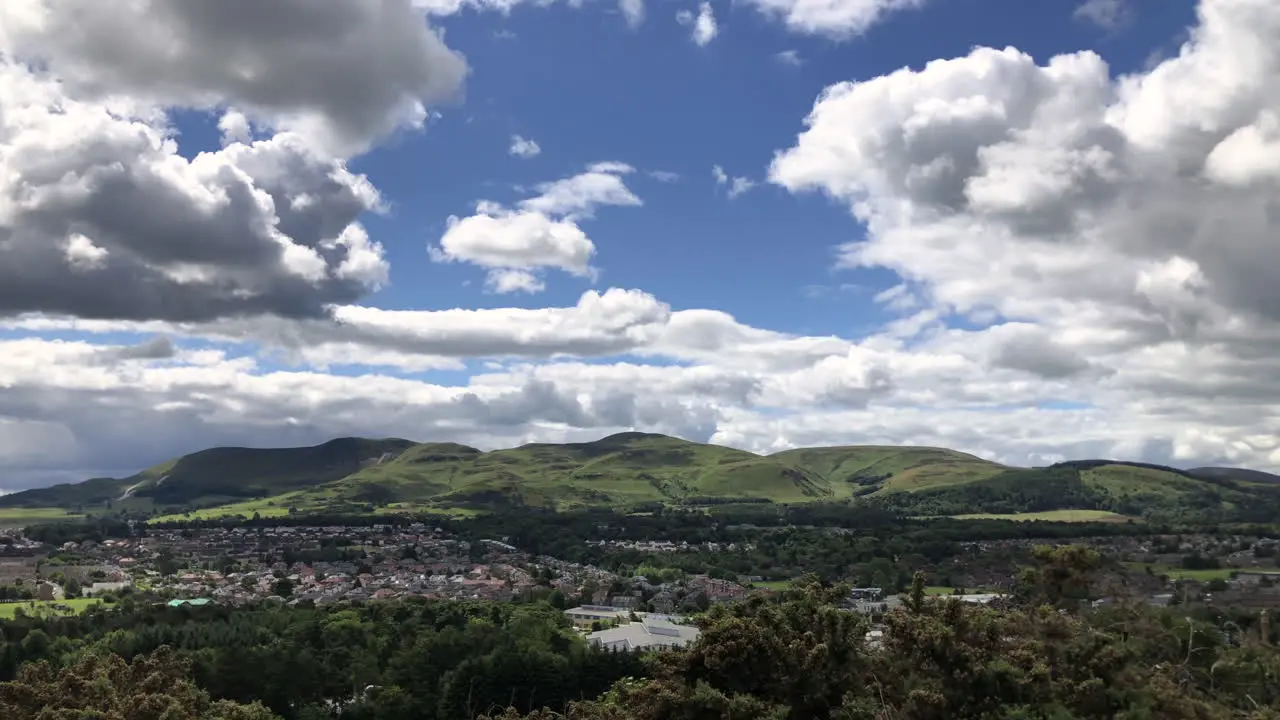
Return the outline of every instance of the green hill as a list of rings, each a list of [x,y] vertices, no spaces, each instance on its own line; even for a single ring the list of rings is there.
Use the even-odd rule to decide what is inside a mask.
[[[912,492],[878,493],[872,500],[894,511],[921,516],[991,514],[1020,514],[1072,509],[1105,511],[1131,517],[1186,518],[1236,518],[1251,505],[1268,499],[1252,493],[1246,488],[1225,480],[1205,481],[1179,469],[1137,463],[1103,460],[1066,462],[1043,468],[1007,468],[989,477]]]
[[[724,447],[695,443],[667,436],[641,433],[623,433],[587,443],[559,444],[535,444],[484,453],[462,446],[422,445],[388,463],[365,469],[318,491],[352,501],[377,497],[386,501],[430,503],[446,506],[479,507],[513,504],[561,508],[594,505],[631,505],[649,502],[686,502],[704,499],[765,499],[776,502],[797,502],[834,496],[829,484],[811,472],[782,460]]]
[[[148,511],[155,508],[216,506],[249,498],[262,497],[303,488],[310,488],[348,476],[364,467],[388,461],[415,444],[401,439],[375,440],[340,438],[313,447],[260,449],[228,447],[203,450],[153,467],[124,479],[99,478],[80,483],[26,491],[0,497],[0,508],[57,507],[78,510],[125,510]]]
[[[267,449],[216,448],[187,455],[122,479],[100,478],[0,497],[0,514],[38,514],[123,512],[267,515],[295,512],[435,509],[481,511],[510,506],[531,506],[563,510],[588,506],[636,507],[654,504],[696,506],[730,503],[854,502],[872,504],[907,515],[1020,515],[1064,511],[1107,512],[1130,517],[1247,517],[1270,523],[1269,508],[1280,507],[1280,488],[1257,479],[1267,474],[1225,469],[1186,471],[1159,466],[1104,460],[1075,461],[1042,468],[1015,468],[945,448],[878,446],[803,448],[765,455],[654,434],[628,432],[585,443],[537,444],[486,452],[457,443],[414,443],[406,440],[343,438],[312,447]]]
[[[1194,477],[1210,481],[1225,480],[1247,485],[1280,486],[1280,475],[1254,470],[1224,467],[1201,467],[1186,471]]]
[[[845,486],[846,492],[855,495],[876,493],[909,492],[962,484],[989,478],[1009,468],[965,453],[942,448],[890,446],[844,446],[838,447],[804,448],[781,452],[770,457],[811,470],[834,487]]]

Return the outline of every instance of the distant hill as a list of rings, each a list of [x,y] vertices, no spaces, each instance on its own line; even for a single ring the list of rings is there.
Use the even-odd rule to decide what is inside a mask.
[[[1061,510],[1106,511],[1132,517],[1202,517],[1271,520],[1267,508],[1280,506],[1280,476],[1221,467],[1189,470],[1111,460],[1074,461],[1043,468],[1014,468],[941,447],[861,446],[805,448],[764,455],[649,433],[627,432],[584,443],[536,444],[486,452],[462,444],[342,438],[309,448],[215,448],[193,453],[122,479],[103,478],[0,496],[0,513],[59,508],[71,512],[208,516],[425,509],[481,511],[514,506],[566,509],[597,506],[628,508],[661,505],[702,506],[731,503],[858,502],[914,516],[1033,513]]]
[[[883,446],[839,446],[835,447],[804,448],[781,452],[769,457],[809,469],[832,485],[852,485],[854,495],[918,490],[963,484],[987,478],[1009,469],[1002,465],[949,449],[925,447]]]
[[[511,504],[561,508],[579,506],[736,499],[796,502],[836,496],[829,484],[811,472],[786,461],[739,450],[647,433],[622,433],[584,444],[535,444],[484,453],[466,447],[429,444],[412,449],[390,463],[360,471],[324,489],[345,500],[378,497],[462,507],[483,507]]]
[[[1191,476],[1208,480],[1227,480],[1245,484],[1252,484],[1272,486],[1280,486],[1280,475],[1260,471],[1237,468],[1217,467],[1201,467],[1187,471]]]
[[[353,438],[340,438],[312,447],[259,449],[230,447],[209,449],[186,455],[122,479],[99,478],[80,483],[24,491],[0,497],[0,507],[58,507],[71,510],[114,509],[143,511],[178,506],[212,506],[314,486],[340,479],[367,467],[391,460],[415,444],[403,439],[372,440]]]

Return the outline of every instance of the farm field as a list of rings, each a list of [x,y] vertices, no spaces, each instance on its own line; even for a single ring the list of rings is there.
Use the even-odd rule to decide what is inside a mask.
[[[98,598],[74,598],[60,601],[29,601],[0,603],[0,620],[14,618],[19,607],[29,615],[38,614],[50,616],[79,614],[91,607],[103,604],[102,600]],[[60,609],[56,606],[66,606],[70,611]]]
[[[21,527],[27,525],[76,519],[84,516],[80,514],[71,512],[61,508],[51,507],[12,507],[8,508],[0,508],[0,528],[13,527]]]
[[[1022,522],[1033,521],[1064,522],[1123,522],[1136,519],[1123,515],[1107,511],[1091,510],[1064,509],[1039,512],[1006,514],[975,513],[950,516],[955,519],[968,520],[1006,520]]]

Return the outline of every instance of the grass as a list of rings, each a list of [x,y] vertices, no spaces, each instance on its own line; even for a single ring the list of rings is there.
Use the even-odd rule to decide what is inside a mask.
[[[1233,572],[1237,572],[1236,568],[1223,568],[1192,570],[1165,565],[1154,564],[1149,566],[1143,563],[1131,562],[1124,565],[1138,571],[1150,566],[1152,572],[1157,575],[1165,575],[1174,580],[1193,580],[1199,582],[1208,582],[1214,580],[1227,580],[1231,578]]]
[[[22,527],[27,525],[76,519],[84,516],[77,513],[73,513],[61,508],[51,507],[9,507],[0,509],[0,527]]]
[[[1125,522],[1134,518],[1108,511],[1064,509],[1029,513],[1002,514],[986,513],[975,513],[950,516],[955,519],[966,520],[1005,520],[1021,522],[1032,521],[1065,522]]]
[[[67,600],[57,601],[31,601],[0,603],[0,619],[13,620],[19,607],[28,615],[54,616],[79,614],[91,607],[103,604],[102,600],[98,598],[72,598]],[[62,610],[55,606],[62,605],[69,607],[70,611]]]
[[[1104,489],[1111,494],[1131,494],[1152,493],[1166,495],[1175,492],[1195,491],[1204,487],[1205,483],[1176,473],[1150,468],[1116,464],[1111,464],[1081,471],[1081,478],[1085,485]]]
[[[896,446],[850,446],[844,447],[809,448],[786,451],[771,456],[806,468],[848,493],[853,489],[860,478],[888,477],[879,484],[880,492],[913,491],[969,483],[993,476],[1008,468],[968,454],[943,448]]]
[[[390,462],[364,469],[327,487],[338,501],[363,502],[371,498],[425,508],[486,510],[507,503],[565,510],[593,506],[627,507],[646,503],[695,504],[699,498],[767,498],[775,502],[801,502],[835,497],[828,483],[807,470],[779,460],[739,450],[652,434],[624,433],[588,443],[535,444],[484,453],[453,444],[427,444],[413,448]]]
[[[760,589],[764,589],[776,591],[782,591],[790,589],[794,585],[794,580],[777,580],[775,581],[762,581],[752,583],[753,587]]]

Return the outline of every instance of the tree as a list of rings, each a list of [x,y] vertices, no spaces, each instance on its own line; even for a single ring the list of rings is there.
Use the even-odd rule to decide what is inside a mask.
[[[198,688],[187,676],[191,667],[166,646],[149,655],[137,658],[131,665],[115,654],[100,652],[84,655],[70,666],[59,670],[43,661],[25,664],[15,681],[0,683],[0,716],[8,720],[113,719],[144,720],[275,720],[276,716],[259,703],[241,704],[224,700],[213,702],[208,693]]]
[[[1036,564],[1024,570],[1020,576],[1015,590],[1021,600],[1034,604],[1044,603],[1058,607],[1073,608],[1090,598],[1093,576],[1101,564],[1101,557],[1096,550],[1080,545],[1049,546],[1041,544],[1033,549],[1032,554]]]
[[[283,598],[290,598],[294,589],[294,584],[289,578],[279,578],[272,586],[272,593]]]
[[[175,574],[181,567],[168,549],[163,549],[158,554],[155,565],[158,572],[162,575],[167,576]]]

